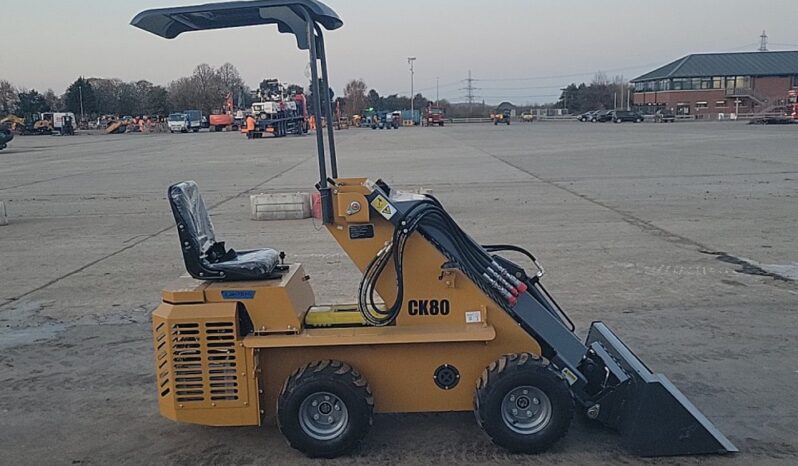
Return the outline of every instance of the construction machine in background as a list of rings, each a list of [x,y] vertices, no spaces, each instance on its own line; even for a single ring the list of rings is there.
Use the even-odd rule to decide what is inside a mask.
[[[789,116],[794,120],[798,121],[798,89],[792,89],[788,91],[787,102],[787,108],[785,113]]]
[[[15,132],[19,132],[24,127],[25,123],[25,119],[18,116],[12,114],[0,119],[0,125],[5,125],[10,131]]]
[[[53,122],[52,118],[44,118],[44,114],[40,113],[32,113],[26,115],[24,119],[20,122],[17,119],[14,125],[16,133],[22,136],[37,135],[49,135],[53,134]]]
[[[0,122],[0,150],[6,149],[8,144],[14,137],[13,133],[9,124]]]
[[[185,265],[190,276],[165,287],[152,318],[156,389],[161,415],[176,421],[213,426],[261,425],[265,417],[274,419],[290,445],[309,456],[332,457],[348,453],[365,439],[375,413],[473,411],[481,428],[497,444],[513,452],[536,453],[549,448],[565,435],[576,412],[621,432],[626,447],[638,455],[655,456],[734,452],[736,448],[664,375],[654,373],[603,322],[593,322],[584,341],[578,337],[575,325],[542,284],[543,269],[531,253],[514,245],[482,245],[464,232],[435,196],[403,193],[383,181],[339,175],[333,125],[327,125],[327,139],[320,125],[316,133],[319,177],[317,181],[323,225],[362,272],[356,304],[318,305],[305,267],[273,249],[237,251],[218,239],[195,181],[177,183],[167,189]],[[338,30],[344,24],[333,10],[317,0],[255,0],[149,10],[133,18],[132,25],[170,40],[186,32],[276,23],[280,32],[293,34],[300,49],[309,51],[311,80],[325,90],[329,85],[323,30]],[[323,105],[316,92],[313,104],[316,121],[334,121],[331,105]],[[524,255],[528,268],[507,258],[508,251]]]
[[[287,88],[276,79],[266,80],[264,87],[256,91],[257,101],[253,102],[251,110],[252,114],[256,119],[256,137],[260,137],[264,133],[269,133],[276,137],[282,137],[289,134],[302,135],[308,132],[307,105],[304,94],[300,93],[289,95]]]
[[[438,126],[443,127],[445,124],[445,117],[443,109],[435,107],[430,107],[425,111],[424,122],[424,126]]]
[[[500,112],[497,112],[491,116],[494,125],[502,124],[511,125],[511,114],[510,110],[505,110]]]
[[[232,114],[228,113],[224,113],[222,114],[213,114],[209,116],[209,128],[211,132],[221,132],[227,130],[231,130],[236,131],[239,129],[237,125],[235,125],[235,120]]]
[[[52,132],[56,132],[61,135],[75,135],[75,130],[76,118],[73,112],[46,112],[41,114],[42,120],[49,122]]]
[[[240,128],[240,121],[238,121],[234,115],[234,103],[232,93],[228,93],[223,106],[221,113],[217,114],[213,114],[208,117],[209,129],[211,132],[232,131],[238,131]]]

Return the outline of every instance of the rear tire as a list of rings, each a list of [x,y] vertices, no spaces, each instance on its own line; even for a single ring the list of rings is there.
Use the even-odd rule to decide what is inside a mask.
[[[569,386],[562,376],[553,369],[546,360],[530,353],[521,353],[504,356],[486,368],[478,382],[474,400],[474,409],[478,424],[496,444],[514,453],[539,453],[549,448],[566,434],[574,414],[574,402]]]
[[[286,381],[279,396],[277,404],[277,418],[279,428],[292,447],[302,452],[309,457],[333,458],[350,452],[360,444],[372,426],[374,400],[369,386],[365,378],[347,364],[332,360],[325,360],[310,363],[294,372]]]

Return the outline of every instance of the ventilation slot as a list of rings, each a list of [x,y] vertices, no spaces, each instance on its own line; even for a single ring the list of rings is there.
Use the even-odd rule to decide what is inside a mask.
[[[196,323],[181,323],[172,325],[171,337],[176,397],[177,402],[201,402],[205,400],[206,396],[203,380],[202,359],[202,344],[200,332],[200,325]]]
[[[208,359],[210,400],[215,401],[235,401],[239,399],[239,386],[236,349],[235,342],[235,328],[233,322],[207,322],[205,326],[206,340]]]
[[[158,389],[161,397],[166,397],[171,393],[170,380],[170,371],[168,353],[168,340],[167,327],[166,323],[162,322],[156,326],[154,331]]]

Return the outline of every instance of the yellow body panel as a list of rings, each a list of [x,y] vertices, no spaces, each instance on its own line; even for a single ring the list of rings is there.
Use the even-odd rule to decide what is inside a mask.
[[[164,320],[170,324],[179,317],[201,319],[207,313],[228,313],[244,308],[254,324],[254,333],[236,338],[236,360],[251,376],[255,363],[260,367],[257,379],[247,379],[250,395],[262,391],[259,400],[249,399],[247,406],[223,409],[198,404],[194,409],[179,409],[162,397],[161,409],[165,416],[182,421],[216,425],[246,425],[255,423],[250,410],[259,402],[263,414],[274,415],[279,390],[293,371],[309,362],[326,359],[339,360],[349,364],[365,376],[373,391],[376,412],[468,411],[472,409],[474,387],[479,376],[490,363],[507,353],[527,352],[540,353],[540,345],[460,271],[442,268],[447,259],[421,235],[414,235],[408,241],[404,255],[405,291],[402,310],[394,324],[384,327],[352,326],[352,316],[335,316],[335,309],[312,311],[307,328],[303,321],[316,300],[301,265],[296,264],[279,280],[252,282],[222,282],[183,287],[184,298],[176,288],[164,293],[164,299],[170,302],[193,302],[199,289],[203,291],[206,304],[162,304],[153,316],[154,324]],[[394,227],[387,219],[390,208],[384,216],[370,208],[366,198],[373,191],[367,179],[337,180],[333,189],[334,223],[327,228],[361,271],[391,239]],[[460,374],[460,383],[447,391],[435,385],[434,370],[445,364],[456,367]],[[395,298],[395,275],[392,267],[387,267],[376,286],[380,297],[390,304]],[[249,299],[226,299],[224,291],[233,292],[233,298],[241,291],[254,292]],[[362,232],[364,228],[373,230],[373,238],[350,233],[351,226]],[[317,328],[342,323],[351,325],[347,327]],[[379,200],[381,208],[392,200]],[[358,203],[363,209],[353,208],[353,202]],[[441,306],[427,305],[433,301]]]
[[[205,296],[204,291],[209,283],[207,282],[196,280],[187,275],[181,277],[173,282],[162,291],[162,298],[164,302],[175,304],[184,304],[201,303],[205,302]]]
[[[300,331],[302,317],[307,310],[315,304],[314,293],[309,283],[309,279],[300,264],[292,264],[281,279],[249,282],[215,282],[205,287],[205,297],[208,302],[227,302],[231,300],[223,297],[223,292],[255,291],[254,298],[239,300],[245,307],[253,323],[255,332],[260,334],[273,333],[296,333]]]

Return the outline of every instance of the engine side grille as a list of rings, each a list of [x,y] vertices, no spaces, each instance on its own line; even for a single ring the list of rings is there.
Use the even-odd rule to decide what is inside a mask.
[[[171,372],[172,368],[169,357],[169,341],[167,333],[167,322],[157,322],[153,331],[156,360],[156,380],[158,385],[159,397],[165,397],[171,394]]]
[[[207,395],[204,384],[203,357],[201,327],[199,323],[176,323],[171,325],[172,358],[174,370],[176,400],[181,403],[205,401]]]
[[[205,425],[257,425],[261,422],[258,392],[257,370],[254,351],[246,346],[239,328],[239,312],[247,312],[240,303],[173,304],[164,302],[153,313],[152,327],[159,409],[162,415],[176,421]]]
[[[154,338],[158,389],[161,398],[173,396],[175,401],[183,407],[217,406],[217,402],[237,402],[241,400],[241,390],[245,383],[244,376],[244,355],[236,343],[237,328],[235,322],[227,321],[208,320],[192,322],[159,322],[154,325]]]
[[[211,401],[235,401],[239,399],[239,371],[237,366],[238,358],[235,342],[235,325],[231,322],[206,322],[205,327],[208,361],[208,378]]]

